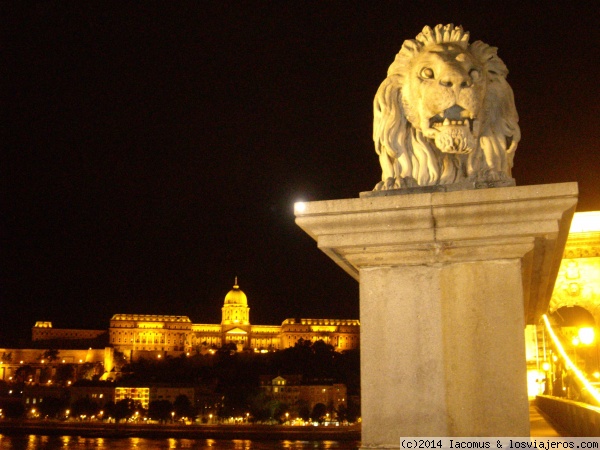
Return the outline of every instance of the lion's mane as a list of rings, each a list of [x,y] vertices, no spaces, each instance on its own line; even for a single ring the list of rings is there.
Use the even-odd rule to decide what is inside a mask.
[[[497,55],[497,49],[479,41],[469,44],[469,33],[450,24],[445,26],[438,25],[434,28],[427,27],[413,40],[406,40],[388,70],[387,77],[381,84],[374,99],[374,119],[373,138],[382,169],[382,180],[374,190],[455,183],[468,180],[510,179],[514,153],[520,138],[517,113],[512,90],[506,80],[508,71],[504,63]],[[411,64],[419,55],[435,46],[443,48],[445,43],[463,52],[482,69],[482,94],[472,94],[472,96],[483,95],[477,128],[472,147],[463,152],[445,152],[439,148],[437,140],[425,136],[415,113],[423,99],[408,91],[409,77],[414,76]],[[442,117],[444,112],[438,111]]]

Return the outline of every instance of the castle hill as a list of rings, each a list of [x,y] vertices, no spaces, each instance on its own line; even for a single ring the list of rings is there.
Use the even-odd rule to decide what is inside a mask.
[[[360,415],[359,384],[359,321],[354,319],[285,319],[281,325],[251,325],[247,295],[240,289],[237,280],[223,301],[221,324],[193,324],[187,316],[128,314],[114,314],[107,330],[59,329],[44,321],[35,322],[30,348],[1,350],[0,379],[2,383],[3,418],[16,417],[65,419],[69,418],[117,421],[134,418],[136,422],[223,424],[257,423],[278,424],[332,423],[347,425],[356,422]]]

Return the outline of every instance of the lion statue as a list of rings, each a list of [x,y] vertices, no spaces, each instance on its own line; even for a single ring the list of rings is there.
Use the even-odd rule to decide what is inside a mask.
[[[374,100],[374,121],[373,138],[382,169],[382,181],[375,186],[375,191],[421,186],[442,185],[465,182],[492,182],[504,180],[514,182],[511,177],[514,154],[520,139],[520,130],[512,90],[506,80],[508,70],[497,54],[497,49],[479,41],[469,44],[469,33],[449,23],[431,28],[426,26],[416,39],[405,41],[388,70],[387,78],[381,83]]]

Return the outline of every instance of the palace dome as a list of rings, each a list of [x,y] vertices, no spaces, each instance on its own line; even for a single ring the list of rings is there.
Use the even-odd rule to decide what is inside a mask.
[[[247,297],[245,293],[240,289],[237,283],[237,276],[232,290],[229,291],[225,297],[224,305],[236,305],[247,306]]]

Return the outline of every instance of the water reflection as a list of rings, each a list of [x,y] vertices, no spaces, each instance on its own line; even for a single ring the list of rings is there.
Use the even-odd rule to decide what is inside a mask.
[[[278,450],[282,449],[291,450],[355,450],[360,447],[360,443],[356,441],[293,441],[289,440],[271,441],[196,439],[178,439],[116,438],[88,438],[69,436],[40,436],[36,435],[14,436],[8,436],[0,434],[0,450],[37,450],[76,449],[80,450],[95,449],[125,450],[130,449],[148,450],[177,449],[214,450]]]

